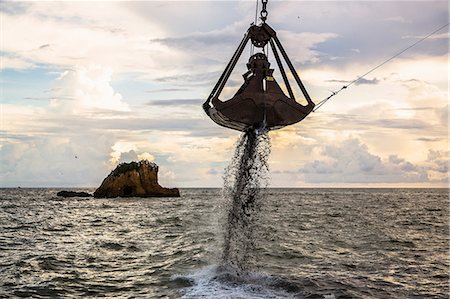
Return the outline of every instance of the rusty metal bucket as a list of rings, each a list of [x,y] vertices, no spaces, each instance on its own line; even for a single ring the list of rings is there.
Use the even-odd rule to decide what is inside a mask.
[[[252,129],[260,129],[275,130],[301,121],[313,110],[314,105],[279,41],[274,30],[265,23],[259,26],[254,25],[250,27],[245,36],[207,100],[203,105],[204,110],[213,121],[222,126],[241,131]],[[274,69],[271,69],[267,57],[264,53],[257,53],[251,56],[247,64],[248,72],[243,75],[244,83],[231,99],[224,101],[219,100],[220,94],[244,48],[250,39],[254,46],[264,48],[269,42],[290,97],[285,95],[273,76]],[[301,90],[308,104],[302,105],[296,101],[279,56],[276,45],[277,45],[284,59]]]

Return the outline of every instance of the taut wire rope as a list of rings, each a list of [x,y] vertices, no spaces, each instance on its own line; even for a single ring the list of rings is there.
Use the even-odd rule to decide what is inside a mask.
[[[326,98],[318,103],[314,109],[313,112],[315,112],[334,96],[336,95],[343,90],[362,79],[366,76],[387,63],[392,60],[399,56],[405,52],[438,32],[449,25],[450,23],[448,23],[444,25],[435,30],[426,36],[420,39],[406,48],[374,67],[365,73],[349,83],[349,84],[345,85],[339,89],[332,92],[331,95]]]

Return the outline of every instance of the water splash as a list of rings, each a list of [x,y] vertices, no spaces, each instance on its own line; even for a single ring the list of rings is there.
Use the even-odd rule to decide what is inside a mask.
[[[271,146],[269,137],[267,131],[249,131],[242,134],[236,146],[235,152],[230,164],[225,170],[223,194],[226,202],[225,206],[227,213],[224,220],[224,234],[222,259],[221,262],[223,267],[232,268],[239,272],[251,270],[255,263],[255,255],[257,226],[261,208],[265,195],[262,191],[268,186],[268,161]]]

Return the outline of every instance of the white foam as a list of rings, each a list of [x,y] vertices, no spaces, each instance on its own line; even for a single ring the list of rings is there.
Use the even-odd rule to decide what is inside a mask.
[[[251,273],[245,276],[235,277],[232,273],[222,272],[216,265],[212,265],[183,276],[177,276],[186,278],[193,281],[194,285],[190,287],[186,288],[181,291],[182,298],[216,298],[220,299],[231,298],[277,299],[286,298],[295,298],[294,296],[284,291],[271,288],[269,281],[273,278],[269,275],[262,273]]]

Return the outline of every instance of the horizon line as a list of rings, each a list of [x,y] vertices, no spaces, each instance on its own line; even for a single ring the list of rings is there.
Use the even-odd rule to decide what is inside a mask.
[[[305,186],[303,187],[272,187],[260,188],[263,189],[446,189],[450,190],[450,187],[422,187],[416,186],[418,187],[397,187],[387,186],[383,187],[379,186],[365,187],[357,186],[359,187],[341,187],[337,186],[331,187],[319,187]],[[54,187],[50,186],[44,187],[40,186],[40,187],[36,186],[32,187],[26,186],[28,187],[15,186],[17,187],[0,186],[0,189],[95,189],[99,187],[75,187],[71,186],[61,187]],[[224,187],[171,187],[169,188],[188,189],[221,189]]]

